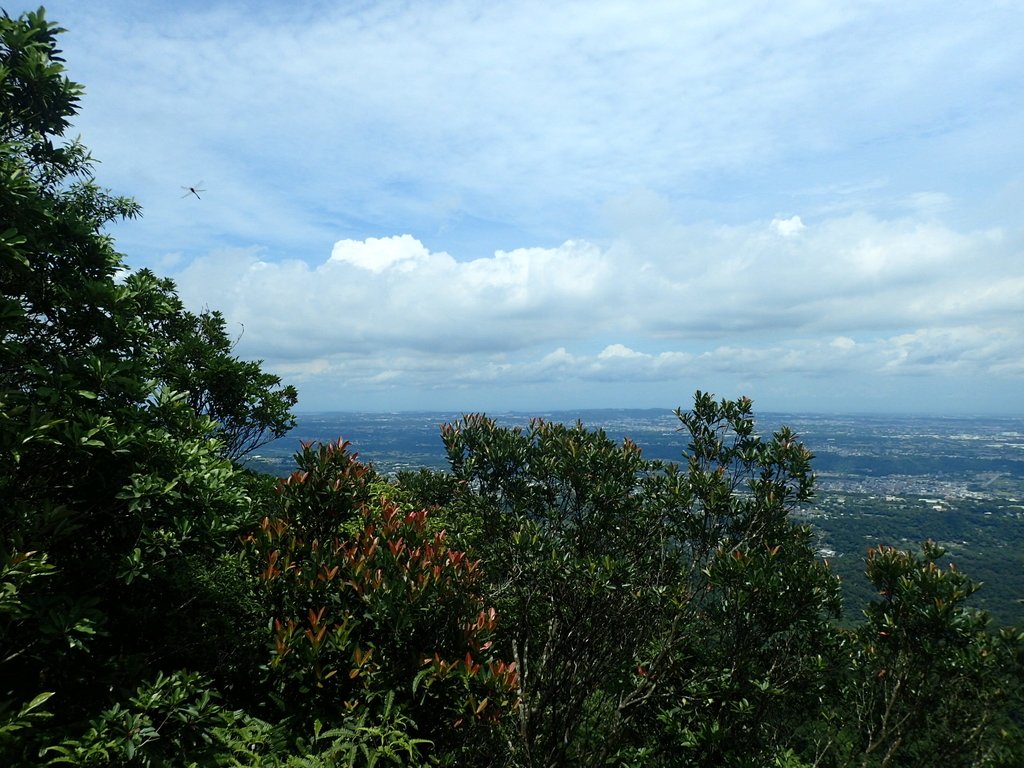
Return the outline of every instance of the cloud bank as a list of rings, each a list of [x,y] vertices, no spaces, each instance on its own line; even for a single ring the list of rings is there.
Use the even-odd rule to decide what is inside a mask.
[[[474,386],[512,390],[518,386],[697,382],[708,380],[747,383],[794,376],[821,383],[832,377],[943,377],[1009,380],[1021,374],[1024,357],[1024,275],[1015,272],[1021,246],[1000,230],[960,233],[938,223],[855,215],[804,225],[798,215],[748,227],[675,227],[657,251],[643,250],[626,239],[603,246],[570,240],[557,247],[518,249],[462,262],[407,235],[337,241],[329,257],[314,266],[301,261],[268,262],[256,251],[226,251],[199,258],[177,275],[184,296],[195,302],[212,285],[221,286],[219,306],[245,330],[242,349],[300,380],[345,382],[346,387],[385,393],[413,391],[455,392]]]

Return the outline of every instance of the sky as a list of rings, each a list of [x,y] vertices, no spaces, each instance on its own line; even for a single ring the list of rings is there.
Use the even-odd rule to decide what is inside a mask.
[[[73,130],[93,152],[98,183],[141,202],[144,217],[110,228],[128,264],[174,278],[188,307],[223,311],[242,357],[257,359],[300,391],[299,410],[485,411],[688,406],[695,390],[753,398],[756,411],[1024,415],[1024,5],[1017,2],[610,1],[238,2],[61,1],[46,3],[48,16],[68,30],[61,40],[70,77],[87,88]]]

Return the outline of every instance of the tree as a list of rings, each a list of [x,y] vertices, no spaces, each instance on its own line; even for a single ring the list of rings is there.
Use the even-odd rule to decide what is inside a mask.
[[[492,639],[500,617],[483,595],[480,561],[450,544],[446,530],[433,528],[430,513],[392,499],[392,488],[349,452],[346,441],[321,445],[306,444],[296,456],[298,470],[279,483],[277,508],[247,539],[254,565],[264,586],[264,604],[273,626],[269,684],[290,721],[310,727],[317,721],[336,724],[360,718],[374,722],[390,713],[401,713],[408,736],[421,745],[424,754],[455,756],[460,765],[481,763],[494,736],[493,724],[508,715],[514,700],[517,667],[498,655]]]
[[[0,19],[0,375],[0,557],[7,608],[0,610],[0,724],[53,714],[44,724],[53,735],[86,720],[163,669],[185,664],[224,680],[228,668],[244,666],[227,615],[244,624],[243,600],[219,588],[238,581],[239,566],[232,561],[238,533],[254,519],[253,497],[260,485],[231,463],[267,429],[275,435],[289,426],[294,390],[277,388],[277,379],[231,357],[220,316],[185,313],[171,283],[143,270],[120,279],[126,264],[103,229],[110,221],[139,215],[138,204],[100,189],[92,179],[90,155],[79,142],[62,140],[83,90],[65,76],[57,41],[61,30],[40,11]],[[34,762],[33,747],[43,730],[22,728],[18,742],[0,742],[0,752],[7,763]],[[240,376],[230,387],[217,382],[229,372]]]
[[[793,521],[790,514],[813,498],[812,455],[787,427],[764,438],[757,432],[750,399],[716,401],[710,394],[697,392],[690,412],[676,411],[683,429],[690,437],[683,467],[666,466],[665,517],[674,521],[672,539],[678,543],[684,578],[676,603],[676,627],[664,653],[659,718],[665,724],[661,757],[670,761],[682,754],[694,766],[769,764],[788,748],[808,719],[817,716],[827,683],[825,663],[832,637],[831,622],[839,613],[838,581],[811,547],[811,530]]]
[[[838,612],[837,582],[814,554],[807,529],[793,524],[788,512],[811,496],[810,453],[785,429],[765,441],[755,433],[750,400],[716,402],[712,396],[697,392],[693,411],[678,414],[691,439],[685,467],[647,463],[634,443],[613,444],[603,433],[533,421],[527,430],[501,427],[488,418],[472,415],[442,430],[459,493],[452,505],[460,519],[476,516],[475,548],[481,555],[498,611],[507,618],[498,630],[498,648],[512,654],[519,667],[519,721],[511,737],[519,762],[530,765],[639,760],[644,764],[725,764],[774,759],[820,702],[824,682],[820,651],[829,638],[829,619]]]
[[[868,550],[866,574],[878,597],[864,610],[865,620],[855,631],[845,633],[846,666],[838,687],[839,695],[822,719],[829,726],[820,738],[816,761],[830,766],[870,766],[925,765],[941,754],[943,766],[1018,766],[1024,740],[1019,717],[1024,686],[1024,634],[1014,630],[991,631],[988,618],[981,612],[969,609],[964,602],[980,587],[952,565],[943,569],[937,562],[945,552],[933,542],[925,541],[919,553],[884,546]]]
[[[653,515],[640,501],[638,480],[646,465],[637,446],[629,442],[617,446],[602,433],[534,420],[527,430],[501,427],[483,416],[470,416],[444,428],[442,434],[462,497],[453,502],[460,520],[477,515],[479,522],[462,526],[479,530],[473,548],[480,553],[498,611],[506,618],[498,632],[498,648],[513,657],[520,671],[518,716],[510,740],[524,765],[566,764],[588,758],[581,733],[589,728],[607,698],[632,689],[639,660],[645,652],[650,629],[657,629],[658,591],[671,577],[671,566],[652,542],[659,534]]]
[[[183,309],[175,298],[178,306],[162,330],[166,342],[157,347],[154,364],[156,378],[171,390],[187,393],[186,399],[191,409],[217,423],[216,435],[223,444],[225,456],[236,462],[265,443],[283,436],[294,427],[295,421],[291,411],[299,399],[294,386],[283,386],[279,377],[261,370],[262,361],[245,361],[232,355],[234,345],[227,333],[225,317],[218,311],[204,311],[197,315]],[[161,282],[166,294],[173,295],[173,285],[168,279]]]

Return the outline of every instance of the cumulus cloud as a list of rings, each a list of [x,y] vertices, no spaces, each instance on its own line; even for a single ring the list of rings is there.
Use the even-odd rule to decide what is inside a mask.
[[[418,402],[453,408],[473,408],[474,397],[493,409],[495,392],[507,404],[511,392],[537,392],[549,402],[560,397],[579,407],[571,393],[620,390],[630,398],[625,405],[680,405],[696,387],[729,395],[749,394],[758,399],[771,392],[773,406],[804,409],[825,403],[831,410],[876,399],[881,408],[898,406],[918,410],[925,405],[913,393],[943,383],[955,398],[957,389],[969,391],[982,376],[1012,384],[1022,374],[1020,342],[1009,334],[993,336],[987,328],[961,327],[938,333],[924,332],[872,338],[836,349],[828,340],[792,337],[757,346],[737,339],[735,343],[711,345],[697,353],[633,349],[629,355],[610,355],[557,347],[528,350],[515,355],[391,354],[373,357],[351,354],[332,355],[327,370],[315,376],[292,378],[315,399],[327,393],[344,403],[343,392],[357,392],[362,402],[375,395],[400,401],[410,389],[418,394]],[[447,396],[431,397],[431,391]]]
[[[217,285],[220,300],[246,327],[248,341],[266,343],[269,349],[302,348],[304,355],[381,346],[461,352],[526,349],[551,340],[601,341],[610,334],[632,333],[658,338],[694,339],[730,333],[876,332],[1020,311],[1024,294],[1024,277],[1010,274],[1017,256],[1012,245],[991,232],[963,234],[936,224],[856,216],[824,222],[798,238],[764,239],[754,226],[716,229],[687,235],[658,254],[643,253],[627,240],[603,246],[572,240],[552,248],[523,248],[465,261],[432,250],[411,235],[338,241],[328,259],[315,267],[299,261],[269,262],[252,249],[213,254],[196,260],[178,275],[184,293],[195,300]],[[607,357],[631,354],[627,347],[605,345]]]
[[[622,344],[611,344],[604,348],[598,355],[598,359],[606,360],[607,359],[641,359],[649,357]]]
[[[802,221],[800,216],[796,215],[787,219],[780,219],[776,218],[772,220],[771,225],[774,230],[783,237],[791,237],[798,234],[806,228]]]
[[[337,243],[327,261],[314,267],[298,261],[268,262],[255,250],[222,251],[196,260],[177,276],[184,295],[197,304],[209,296],[209,286],[217,286],[218,304],[246,329],[245,343],[264,353],[287,358],[373,349],[414,349],[424,353],[518,349],[551,339],[584,337],[597,315],[604,326],[614,311],[615,278],[610,256],[591,244],[571,240],[556,248],[528,248],[496,252],[490,257],[458,262],[444,252],[434,253],[409,235]]]
[[[416,262],[428,259],[430,255],[424,245],[408,234],[395,237],[367,238],[364,242],[348,239],[338,241],[334,246],[329,262],[344,262],[377,273],[394,267],[402,271],[409,271],[415,268]],[[444,254],[439,254],[440,258],[451,258]]]
[[[215,291],[230,320],[245,327],[242,347],[306,381],[346,377],[349,386],[423,388],[515,385],[544,382],[667,382],[729,373],[751,381],[774,375],[1010,375],[1014,360],[1024,359],[1024,276],[1014,272],[1020,245],[1000,232],[958,232],[938,224],[907,219],[888,221],[860,215],[824,221],[795,237],[767,237],[759,226],[689,228],[659,252],[643,252],[625,239],[604,246],[573,240],[552,248],[521,248],[461,262],[409,235],[339,241],[323,263],[268,262],[257,249],[226,251],[199,258],[177,275],[184,296],[193,304]]]

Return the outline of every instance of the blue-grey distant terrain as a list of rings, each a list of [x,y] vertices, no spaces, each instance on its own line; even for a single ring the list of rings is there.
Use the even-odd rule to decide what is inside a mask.
[[[819,551],[844,578],[847,614],[852,619],[871,594],[862,574],[865,549],[882,543],[907,547],[931,537],[945,547],[951,560],[984,586],[973,601],[1002,622],[1024,623],[1024,418],[918,417],[855,415],[847,416],[764,413],[757,422],[765,433],[785,424],[795,429],[814,454],[819,493],[813,506],[802,513],[819,534]],[[294,468],[291,457],[301,441],[350,440],[360,456],[385,474],[424,467],[441,470],[447,467],[439,427],[463,415],[455,412],[347,413],[304,413],[290,436],[266,445],[251,460],[252,468],[284,476]],[[526,424],[533,415],[562,423],[580,421],[592,428],[601,428],[617,439],[628,437],[641,446],[647,458],[679,461],[687,445],[672,410],[593,410],[490,414],[504,424]]]

